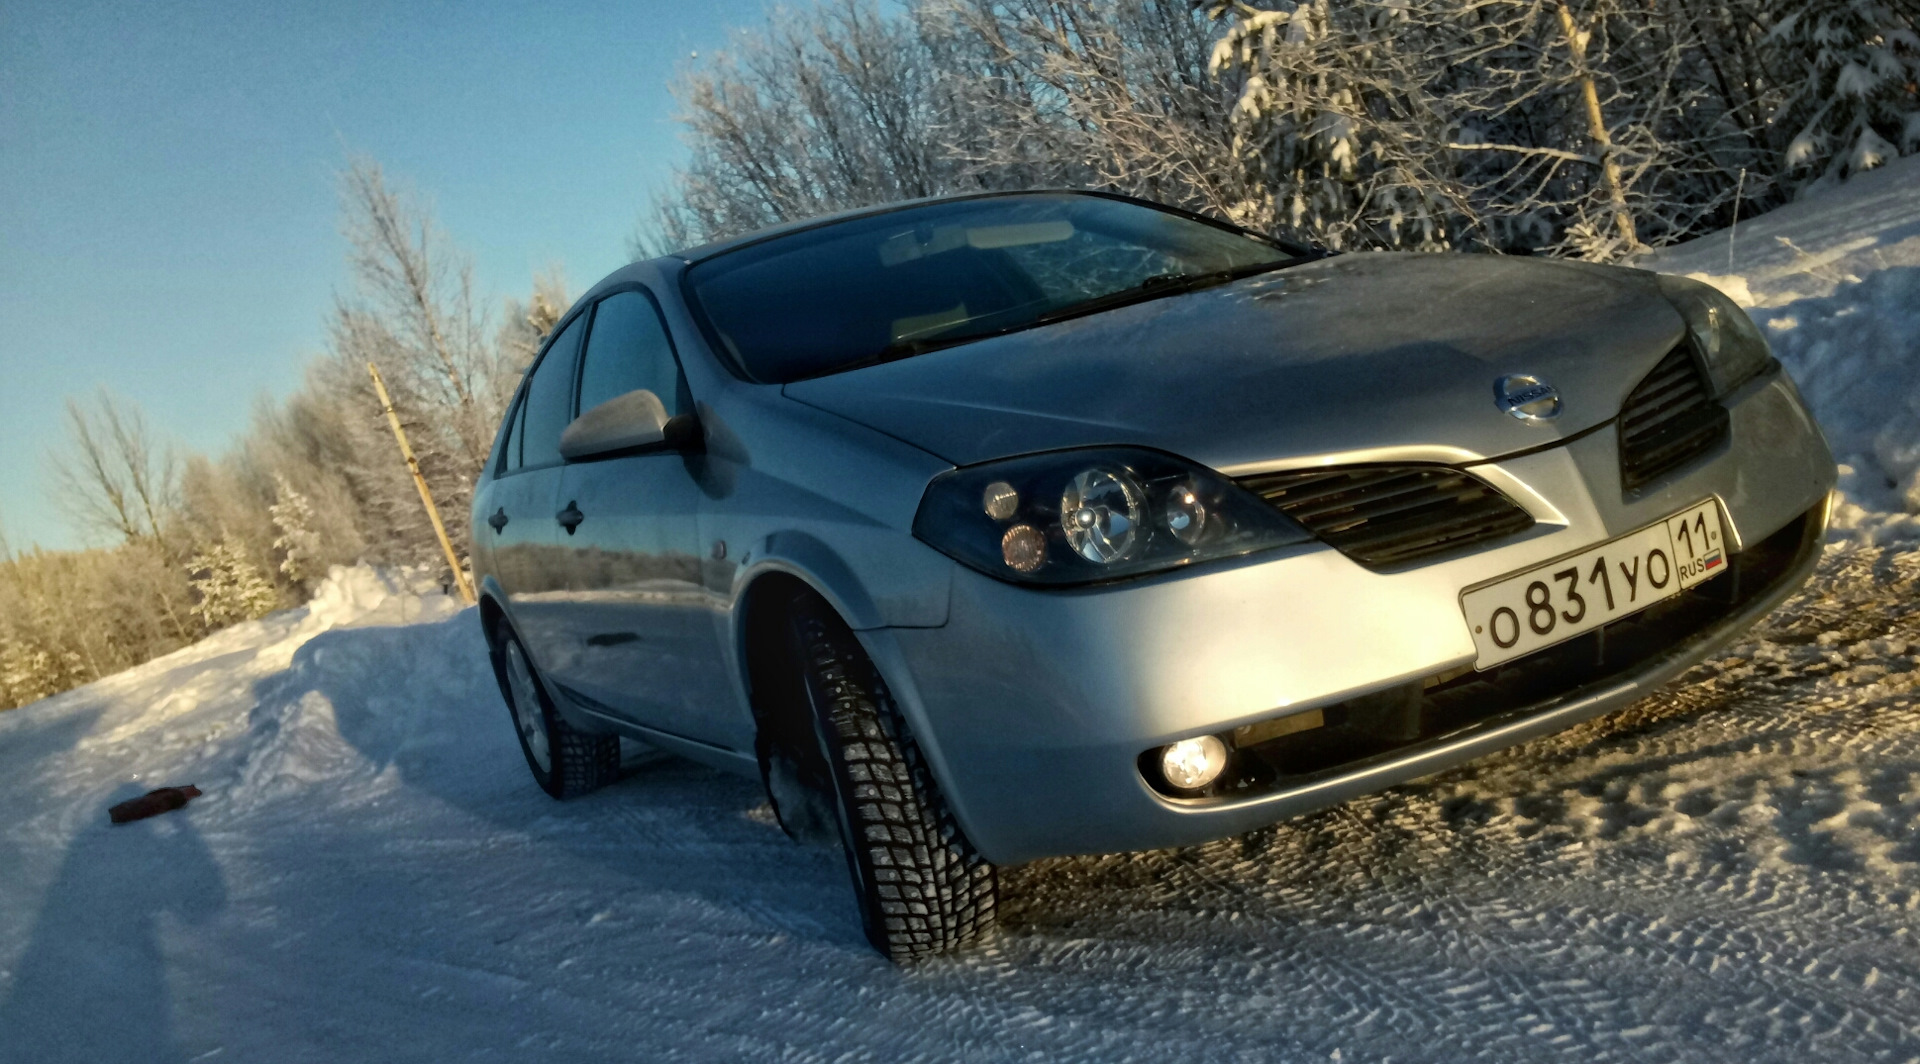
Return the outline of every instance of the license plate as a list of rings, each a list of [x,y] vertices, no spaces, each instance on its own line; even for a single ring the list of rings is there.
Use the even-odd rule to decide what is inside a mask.
[[[1718,502],[1710,498],[1668,518],[1569,557],[1529,569],[1463,593],[1460,600],[1478,652],[1475,668],[1483,670],[1579,635],[1674,596],[1723,572],[1728,566]]]

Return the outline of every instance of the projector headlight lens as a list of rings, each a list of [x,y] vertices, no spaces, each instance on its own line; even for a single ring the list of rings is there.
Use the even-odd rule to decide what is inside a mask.
[[[1179,484],[1169,490],[1165,505],[1164,520],[1167,528],[1177,539],[1191,547],[1198,547],[1213,529],[1207,507],[1191,485]]]
[[[1181,790],[1200,790],[1218,778],[1227,765],[1227,751],[1223,742],[1215,736],[1206,735],[1170,744],[1162,749],[1161,768],[1163,776],[1170,785]]]
[[[1105,448],[1055,452],[952,470],[932,480],[914,521],[914,535],[960,562],[998,579],[1044,585],[1083,584],[1160,571],[1184,565],[1312,540],[1310,535],[1259,497],[1211,471],[1166,454],[1137,448]]]
[[[1109,564],[1129,557],[1140,543],[1139,528],[1143,514],[1143,489],[1124,470],[1090,469],[1077,474],[1067,485],[1060,502],[1061,525],[1068,543],[1083,558],[1101,564]]]

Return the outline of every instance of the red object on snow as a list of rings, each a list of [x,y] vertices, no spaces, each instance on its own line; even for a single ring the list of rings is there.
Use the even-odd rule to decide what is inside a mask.
[[[110,821],[114,824],[122,824],[150,817],[184,807],[192,798],[199,797],[202,792],[195,786],[189,785],[184,787],[164,787],[151,791],[145,795],[112,806],[109,810]]]

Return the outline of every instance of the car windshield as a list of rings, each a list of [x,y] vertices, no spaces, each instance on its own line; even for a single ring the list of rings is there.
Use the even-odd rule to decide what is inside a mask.
[[[1090,195],[1059,193],[987,197],[919,206],[843,221],[754,243],[698,263],[688,271],[689,294],[717,340],[752,379],[776,384],[825,375],[1120,305],[1216,284],[1300,261],[1308,252],[1279,246],[1246,233],[1130,201]]]

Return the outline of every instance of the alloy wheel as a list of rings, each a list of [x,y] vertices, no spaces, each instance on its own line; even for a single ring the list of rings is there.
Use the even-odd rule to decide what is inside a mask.
[[[552,768],[550,745],[545,718],[537,684],[523,649],[517,640],[508,640],[505,650],[506,664],[515,720],[528,753],[543,772],[550,772]]]

